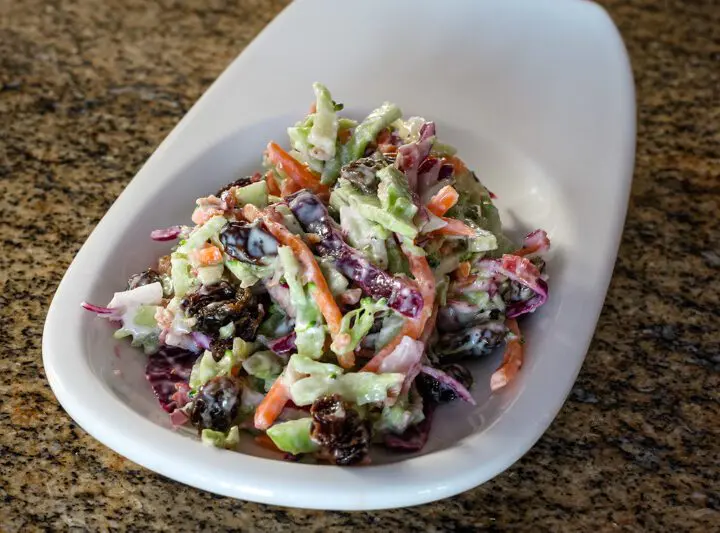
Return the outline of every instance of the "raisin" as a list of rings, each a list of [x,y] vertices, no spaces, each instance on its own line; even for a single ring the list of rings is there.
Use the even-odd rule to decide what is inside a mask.
[[[223,193],[227,191],[233,187],[243,187],[252,183],[253,181],[253,176],[246,176],[238,179],[226,185],[217,191],[216,195],[219,199]]]
[[[158,272],[153,269],[149,269],[138,274],[134,274],[129,278],[127,286],[128,290],[131,290],[142,286],[161,281]]]
[[[232,337],[227,339],[215,339],[210,342],[210,350],[215,361],[219,361],[224,355],[226,350],[232,350],[233,342]]]
[[[356,185],[362,190],[367,193],[375,193],[377,190],[378,180],[376,176],[377,172],[389,165],[385,158],[364,157],[343,166],[340,171],[340,177],[345,179]]]
[[[263,305],[259,304],[249,288],[236,291],[228,282],[221,281],[211,286],[204,286],[184,299],[181,305],[188,315],[196,318],[196,330],[207,334],[214,338],[218,335],[220,328],[231,322],[235,324],[235,336],[247,341],[254,340],[257,329],[265,314]]]
[[[220,281],[219,283],[208,286],[202,286],[200,289],[184,298],[181,304],[182,308],[191,316],[196,314],[204,307],[213,302],[231,300],[236,297],[236,291],[227,281]]]
[[[242,385],[237,378],[225,376],[219,376],[212,379],[202,386],[194,399],[190,420],[199,430],[208,429],[219,431],[228,431],[234,424],[238,415],[241,401]]]
[[[276,239],[266,231],[264,227],[261,223],[249,224],[237,222],[231,222],[225,226],[220,234],[219,238],[224,248],[226,253],[232,257],[241,261],[255,264],[259,263],[259,259],[271,255],[276,255],[278,244]]]
[[[505,331],[496,331],[487,327],[486,325],[482,324],[460,331],[445,333],[441,334],[431,348],[432,355],[436,358],[448,362],[470,357],[478,358],[487,355],[503,341],[505,336]]]
[[[370,438],[370,427],[368,422],[362,419],[354,409],[337,395],[321,397],[314,402],[311,408],[313,420],[311,436],[323,449],[324,455],[337,465],[349,465],[361,463],[368,458]]]

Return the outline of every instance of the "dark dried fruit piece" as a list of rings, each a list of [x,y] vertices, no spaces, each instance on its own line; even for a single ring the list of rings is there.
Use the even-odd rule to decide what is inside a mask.
[[[421,395],[425,398],[439,404],[446,403],[456,400],[459,397],[454,389],[425,373],[420,373],[416,379],[415,383]],[[466,367],[460,364],[448,364],[440,367],[441,370],[460,383],[467,389],[471,388],[474,381],[471,373]]]
[[[231,322],[235,324],[235,336],[247,341],[254,340],[257,329],[264,316],[264,307],[257,302],[250,289],[241,289],[237,291],[227,282],[222,281],[211,286],[204,286],[188,296],[182,301],[181,306],[189,316],[196,318],[196,330],[209,335],[214,338],[219,334],[219,329]]]
[[[320,397],[312,404],[311,411],[313,422],[311,432],[311,438],[324,448],[327,457],[336,464],[346,466],[363,462],[368,456],[370,437],[370,427],[368,422],[360,418],[357,412],[353,409],[337,395]]]
[[[363,157],[342,167],[340,171],[340,177],[346,179],[354,184],[367,193],[376,193],[378,184],[376,173],[390,164],[385,158],[381,157],[376,158],[372,157]]]
[[[233,187],[243,187],[252,183],[253,181],[253,176],[246,176],[238,179],[226,185],[217,191],[216,195],[219,199],[223,193]]]
[[[465,358],[471,357],[475,358],[484,356],[488,354],[504,340],[506,332],[503,329],[497,330],[482,324],[462,331],[441,334],[431,348],[432,355],[436,358],[442,361],[448,362]]]
[[[207,429],[218,431],[228,431],[235,423],[239,410],[241,402],[242,385],[239,379],[227,376],[219,376],[212,379],[202,386],[193,400],[193,406],[190,418],[191,422],[200,430]]]
[[[224,227],[220,234],[219,238],[227,254],[235,259],[245,262],[257,264],[261,258],[277,254],[278,242],[270,233],[266,231],[264,225],[260,223],[249,224],[237,222],[231,222]]]
[[[134,274],[129,278],[127,288],[131,290],[142,286],[161,281],[158,272],[153,269],[148,269],[138,274]]]
[[[215,339],[210,342],[210,350],[215,361],[219,361],[224,355],[226,350],[232,350],[233,342],[232,337],[227,339]]]
[[[234,299],[236,295],[235,289],[227,281],[219,281],[221,282],[208,286],[203,286],[183,299],[181,306],[188,314],[192,316],[198,313],[204,307],[213,302],[225,301]]]

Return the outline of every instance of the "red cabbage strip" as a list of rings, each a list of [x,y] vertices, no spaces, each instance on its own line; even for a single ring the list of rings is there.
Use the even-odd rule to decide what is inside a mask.
[[[168,228],[162,229],[157,229],[152,231],[150,235],[151,239],[158,241],[167,241],[176,239],[180,234],[182,229],[181,226],[173,226]]]
[[[270,350],[279,355],[287,355],[293,353],[297,350],[295,342],[296,338],[296,333],[293,331],[287,335],[267,341],[266,345]]]
[[[111,308],[100,306],[82,301],[81,305],[85,310],[90,311],[96,313],[100,315],[110,315],[114,313],[119,310]]]
[[[176,393],[187,385],[193,365],[200,354],[178,348],[162,347],[158,352],[149,356],[146,368],[146,376],[162,408],[167,412],[171,413],[177,408],[179,399]]]
[[[541,273],[534,264],[524,257],[506,254],[499,260],[485,259],[481,261],[489,270],[525,286],[534,292],[534,296],[527,301],[513,302],[509,303],[505,313],[508,318],[515,318],[524,314],[532,312],[546,302],[548,298],[548,285],[541,277]]]
[[[458,397],[471,404],[476,406],[476,402],[468,390],[464,385],[442,370],[424,365],[420,367],[420,372],[433,378],[455,391]]]
[[[546,252],[550,247],[550,241],[545,231],[541,229],[538,229],[528,234],[524,239],[522,250],[526,252],[524,255],[535,254],[540,254]]]
[[[320,255],[334,257],[336,266],[342,274],[351,279],[368,295],[376,299],[387,298],[389,307],[406,316],[414,318],[419,315],[424,303],[422,296],[414,283],[406,278],[390,274],[372,264],[359,252],[345,243],[340,230],[332,219],[323,203],[312,193],[303,189],[288,199],[290,208],[306,232],[315,233],[321,238],[314,248]]]
[[[419,140],[399,147],[398,149],[396,162],[397,168],[405,174],[411,191],[417,191],[418,181],[418,171],[420,167],[429,154],[433,144],[435,132],[435,124],[432,122],[427,122],[421,127]]]

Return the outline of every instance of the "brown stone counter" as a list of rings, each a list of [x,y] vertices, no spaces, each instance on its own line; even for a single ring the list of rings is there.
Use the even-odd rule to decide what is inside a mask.
[[[603,2],[619,26],[632,56],[639,106],[637,165],[629,212],[612,285],[585,365],[568,401],[546,434],[523,459],[494,480],[455,498],[405,510],[351,513],[292,510],[223,498],[175,483],[125,460],[91,438],[70,419],[56,401],[46,381],[41,360],[41,335],[47,304],[77,249],[148,156],[226,65],[283,6],[282,1],[0,0],[0,455],[0,531],[65,530],[209,530],[345,531],[351,528],[426,531],[710,531],[720,526],[720,5],[716,0],[615,0]]]

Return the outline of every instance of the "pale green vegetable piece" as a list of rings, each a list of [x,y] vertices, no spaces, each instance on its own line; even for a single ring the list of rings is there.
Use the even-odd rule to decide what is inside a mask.
[[[239,443],[240,438],[238,426],[234,426],[226,433],[209,429],[203,429],[201,433],[201,440],[203,444],[220,448],[231,449],[236,447]]]
[[[267,434],[272,440],[275,445],[281,450],[294,455],[305,453],[312,453],[319,450],[319,445],[311,439],[312,418],[308,417],[276,424],[271,427],[267,430]]]

